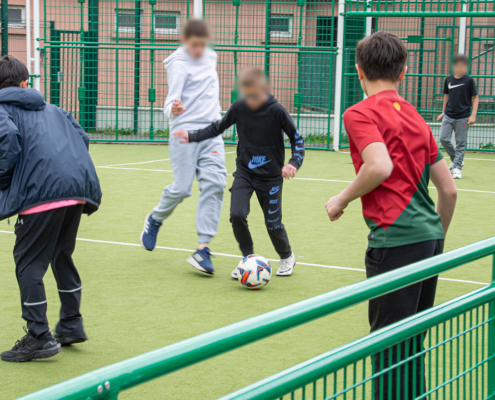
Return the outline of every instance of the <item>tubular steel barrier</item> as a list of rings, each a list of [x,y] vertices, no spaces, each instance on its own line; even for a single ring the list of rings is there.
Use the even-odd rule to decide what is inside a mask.
[[[494,257],[491,285],[442,304],[310,360],[224,397],[224,399],[370,399],[373,391],[376,399],[424,399],[428,398],[457,399],[495,399],[495,261]],[[494,237],[303,301],[113,364],[20,398],[26,400],[70,399],[75,400],[117,399],[119,392],[245,345],[435,276],[464,264],[495,254],[495,241]]]

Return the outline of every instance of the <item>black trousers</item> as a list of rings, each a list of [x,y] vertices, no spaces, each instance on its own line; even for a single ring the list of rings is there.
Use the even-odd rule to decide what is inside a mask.
[[[253,192],[255,192],[264,214],[265,224],[270,238],[276,251],[282,259],[289,258],[292,252],[286,230],[282,222],[282,196],[283,178],[278,178],[270,180],[261,180],[244,174],[236,173],[234,181],[231,189],[231,199],[230,220],[232,224],[235,237],[239,245],[243,256],[254,254],[253,241],[249,229],[247,220],[250,210],[250,202]]]
[[[86,338],[83,328],[83,320],[80,313],[81,293],[81,281],[77,270],[72,259],[72,255],[75,249],[77,233],[84,205],[76,205],[69,207],[61,208],[39,213],[27,215],[19,215],[15,226],[16,242],[14,248],[14,257],[16,265],[16,274],[20,289],[22,310],[22,316],[27,322],[27,328],[35,338],[42,339],[49,331],[49,327],[46,314],[47,308],[47,301],[43,282],[43,278],[50,263],[56,280],[61,303],[60,320],[56,327],[55,331],[66,336],[76,338]]]
[[[422,351],[425,332],[400,344],[375,355],[373,367],[375,373],[391,368],[391,370],[380,375],[374,381],[374,400],[394,400],[403,399],[412,400],[426,392],[424,356],[413,356]],[[372,332],[432,307],[434,303],[438,277],[434,277],[429,279],[374,299],[369,302],[369,320]],[[443,252],[444,240],[432,240],[424,242],[391,248],[368,248],[365,256],[366,273],[368,278],[432,257]],[[393,367],[396,363],[411,357],[415,357],[398,369]]]

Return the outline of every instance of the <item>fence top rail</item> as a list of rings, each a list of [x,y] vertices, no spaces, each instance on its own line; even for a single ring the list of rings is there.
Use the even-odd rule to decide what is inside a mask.
[[[71,379],[23,397],[23,400],[42,400],[56,398],[60,400],[97,399],[107,398],[111,393],[127,389],[201,361],[308,322],[434,276],[459,266],[495,253],[495,237],[493,237],[378,276],[271,311],[197,336],[99,369]]]
[[[324,353],[236,391],[221,398],[218,400],[269,400],[280,397],[341,369],[387,349],[398,343],[420,334],[432,328],[472,309],[483,305],[495,298],[495,284],[488,286],[466,294],[415,315]],[[487,324],[492,319],[488,319],[482,323]]]

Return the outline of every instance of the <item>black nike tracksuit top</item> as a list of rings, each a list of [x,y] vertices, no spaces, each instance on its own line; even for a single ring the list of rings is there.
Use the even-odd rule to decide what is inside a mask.
[[[238,137],[239,137],[236,162],[238,171],[242,171],[252,176],[263,178],[271,178],[280,177],[285,160],[284,131],[291,143],[292,156],[289,163],[298,169],[302,164],[305,155],[304,140],[286,109],[280,104],[274,96],[270,95],[267,101],[257,110],[250,110],[243,99],[235,101],[222,119],[201,130],[189,131],[189,142],[199,142],[219,135],[236,123]]]

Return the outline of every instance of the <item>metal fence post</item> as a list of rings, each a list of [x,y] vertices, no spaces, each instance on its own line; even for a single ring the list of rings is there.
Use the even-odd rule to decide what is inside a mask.
[[[39,0],[33,0],[33,23],[34,45],[34,73],[33,86],[36,90],[41,91],[41,71],[40,48],[40,7]]]
[[[3,56],[8,54],[8,0],[2,0],[1,3],[1,55]]]
[[[490,319],[488,331],[488,357],[495,357],[495,301],[491,301],[489,305],[489,319]],[[495,394],[495,358],[491,358],[488,363],[488,374],[487,378],[488,386],[488,394],[487,398],[492,398]],[[495,255],[493,255],[492,266],[492,285],[495,285]]]
[[[342,104],[342,98],[343,84],[342,80],[343,76],[342,72],[343,70],[343,57],[344,35],[344,22],[345,0],[339,0],[338,7],[338,22],[337,43],[338,51],[337,49],[336,72],[335,99],[334,116],[334,129],[333,146],[335,151],[339,151],[340,146],[341,124],[342,120],[341,116]]]
[[[464,54],[465,52],[466,36],[466,27],[467,17],[460,17],[459,24],[458,48],[458,53]],[[465,12],[467,11],[467,6],[466,2],[462,2],[462,11]]]
[[[193,5],[193,14],[194,18],[201,19],[203,18],[203,0],[194,0]]]

